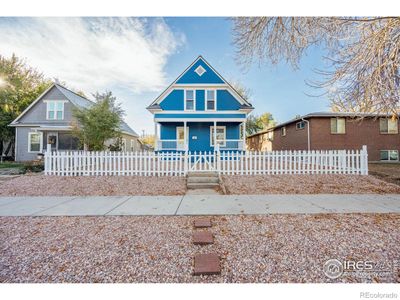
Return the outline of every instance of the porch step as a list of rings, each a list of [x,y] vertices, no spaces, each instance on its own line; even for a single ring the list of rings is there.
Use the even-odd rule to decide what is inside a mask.
[[[219,186],[219,183],[190,183],[188,181],[187,185],[187,188],[190,189],[203,189],[214,188]]]
[[[217,177],[204,177],[206,176],[198,177],[191,176],[187,178],[187,182],[190,183],[219,183],[219,178]]]
[[[187,176],[189,177],[187,178],[192,177],[218,177],[218,172],[209,171],[205,172],[201,172],[191,171],[193,172],[188,172]]]

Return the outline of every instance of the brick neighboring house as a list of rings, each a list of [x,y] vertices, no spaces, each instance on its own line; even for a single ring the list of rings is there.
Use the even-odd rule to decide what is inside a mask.
[[[284,150],[328,150],[361,149],[362,145],[367,145],[369,161],[399,161],[400,140],[398,120],[392,118],[388,115],[364,114],[360,121],[360,114],[350,113],[341,113],[317,112],[305,115],[280,124],[274,127],[252,135],[247,137],[247,146],[248,150],[261,151]]]

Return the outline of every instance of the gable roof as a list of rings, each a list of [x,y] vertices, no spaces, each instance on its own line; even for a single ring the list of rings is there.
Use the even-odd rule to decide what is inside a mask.
[[[34,101],[9,125],[14,125],[18,124],[18,120],[25,114],[38,102],[53,88],[57,88],[74,106],[81,108],[88,108],[95,104],[94,102],[76,93],[57,83],[54,83],[47,89]],[[122,119],[120,126],[120,130],[125,133],[129,134],[133,136],[140,136]]]
[[[213,75],[213,82],[209,82],[210,85],[221,85],[226,84],[230,90],[239,101],[243,105],[247,107],[245,108],[251,109],[253,108],[251,104],[239,94],[233,86],[228,82],[200,55],[170,84],[146,109],[152,109],[152,107],[162,101],[164,96],[167,96],[168,92],[174,85],[181,84],[187,84],[183,78],[190,72],[194,72],[198,65],[204,66],[206,71],[200,78],[206,74],[211,71],[215,74],[216,78]],[[203,83],[193,83],[193,85],[200,84],[205,84]],[[220,80],[216,80],[217,77]]]

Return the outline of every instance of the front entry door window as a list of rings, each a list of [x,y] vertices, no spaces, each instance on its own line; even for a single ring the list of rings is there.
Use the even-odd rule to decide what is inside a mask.
[[[179,149],[183,149],[185,148],[184,133],[184,127],[177,127],[177,133],[176,131],[177,141],[177,148]],[[189,135],[189,127],[186,127],[186,141],[188,141]]]
[[[47,143],[51,145],[51,150],[54,151],[58,149],[58,133],[49,133],[47,137]]]

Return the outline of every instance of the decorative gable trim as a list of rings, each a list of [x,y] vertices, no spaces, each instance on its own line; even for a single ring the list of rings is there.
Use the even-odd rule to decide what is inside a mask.
[[[207,71],[200,65],[195,69],[194,73],[195,72],[200,76],[201,76]]]
[[[148,107],[148,108],[155,104],[159,104],[174,88],[185,87],[205,87],[209,88],[220,87],[225,87],[231,92],[235,99],[239,101],[239,103],[249,105],[247,106],[252,107],[250,103],[243,98],[220,74],[200,55],[175,79],[175,81],[170,84]],[[177,84],[180,78],[200,59],[225,83],[222,84]]]

